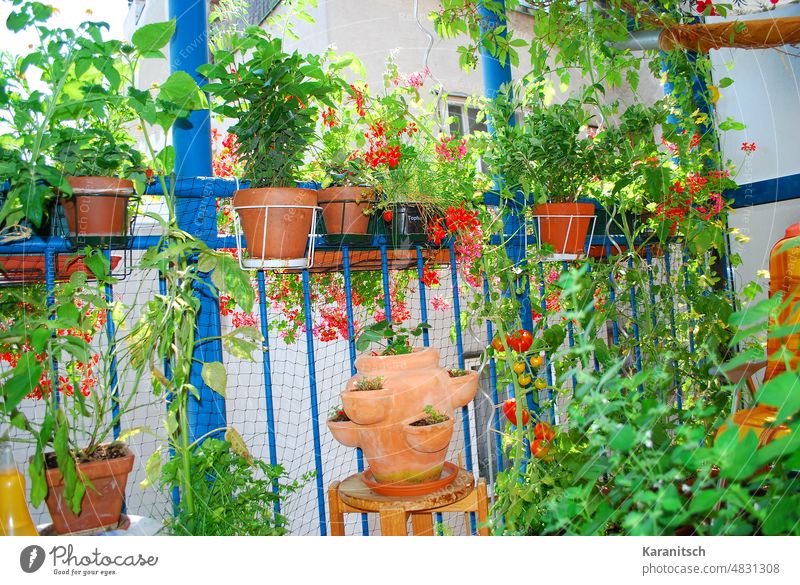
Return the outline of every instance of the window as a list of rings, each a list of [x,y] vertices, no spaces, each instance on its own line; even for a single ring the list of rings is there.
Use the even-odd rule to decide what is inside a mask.
[[[448,102],[447,107],[448,116],[452,118],[449,129],[451,134],[465,135],[477,131],[488,131],[487,127],[484,121],[477,121],[479,111],[476,107],[469,106],[464,103],[454,102]]]

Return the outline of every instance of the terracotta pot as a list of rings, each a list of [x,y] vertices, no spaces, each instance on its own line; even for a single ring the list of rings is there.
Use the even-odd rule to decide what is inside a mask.
[[[587,235],[595,214],[595,206],[591,203],[552,203],[533,205],[533,213],[537,218],[540,242],[552,246],[556,254],[583,254]]]
[[[304,257],[312,228],[313,210],[309,208],[272,208],[267,212],[266,205],[317,206],[317,192],[309,189],[293,188],[256,188],[239,190],[234,193],[233,206],[238,213],[250,257],[262,259],[296,259]],[[257,207],[244,209],[251,206]]]
[[[350,422],[327,424],[336,439],[347,446],[362,448],[376,482],[384,484],[415,484],[431,482],[440,478],[453,431],[455,410],[469,403],[477,392],[478,380],[477,374],[452,379],[445,368],[440,367],[438,350],[431,348],[419,348],[406,355],[384,356],[361,355],[356,361],[357,375],[349,380],[342,397]],[[448,416],[450,421],[427,427],[411,427],[410,423],[425,417],[424,410],[427,405]],[[365,376],[383,376],[385,389],[375,391],[351,391],[356,381]],[[361,420],[371,420],[376,422],[360,424],[351,415],[350,410]]]
[[[341,394],[342,404],[344,410],[350,420],[360,425],[374,424],[383,421],[389,414],[392,408],[392,390],[385,388],[380,390],[359,391],[350,389]]]
[[[90,481],[94,488],[87,487],[80,514],[75,515],[64,500],[64,492],[63,476],[57,468],[46,470],[46,479],[49,487],[46,503],[53,521],[53,527],[58,534],[68,534],[116,526],[119,522],[128,476],[133,466],[134,456],[125,446],[125,455],[121,457],[77,465],[78,473]]]
[[[110,177],[87,176],[89,177],[66,177],[73,191],[72,197],[60,200],[63,207],[69,231],[73,236],[112,236],[126,235],[128,230],[128,200],[134,193],[132,181]]]
[[[412,424],[407,424],[404,429],[405,436],[410,446],[417,451],[428,453],[437,453],[448,448],[453,433],[454,421],[452,417],[447,420],[437,424],[420,426],[415,426]]]
[[[330,187],[317,192],[318,202],[321,208],[327,234],[332,235],[365,235],[368,230],[370,216],[365,214],[371,207],[375,197],[374,190],[367,187]]]

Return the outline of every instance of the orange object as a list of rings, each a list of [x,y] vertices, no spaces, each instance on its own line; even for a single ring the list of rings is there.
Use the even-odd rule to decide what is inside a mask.
[[[533,205],[533,214],[538,223],[537,227],[541,244],[548,244],[552,246],[556,254],[582,254],[589,229],[595,217],[595,208],[593,203],[548,203]]]
[[[468,372],[465,376],[450,377],[447,370],[439,365],[439,351],[432,348],[419,348],[409,354],[381,356],[362,355],[356,361],[357,375],[349,380],[342,395],[343,407],[350,421],[342,422],[328,422],[328,427],[335,439],[346,446],[362,448],[368,462],[372,476],[377,483],[398,485],[425,484],[423,491],[435,489],[433,482],[441,478],[449,444],[453,434],[456,409],[465,406],[474,398],[478,385],[478,372]],[[356,382],[365,375],[371,377],[382,376],[384,389],[372,391],[354,391]],[[434,425],[418,426],[411,424],[425,417],[424,408],[429,405],[449,419]]]
[[[127,233],[127,210],[129,199],[134,194],[133,181],[108,177],[89,176],[85,177],[66,177],[74,193],[71,198],[61,200],[70,233],[79,236],[99,236],[122,235]]]
[[[253,188],[237,190],[234,194],[233,207],[238,213],[250,257],[261,259],[299,259],[305,256],[314,215],[311,207],[317,206],[317,191],[299,188]]]
[[[665,51],[684,49],[706,53],[713,49],[720,49],[726,47],[760,49],[790,45],[800,42],[800,16],[760,19],[745,22],[737,20],[727,22],[692,24],[676,25],[662,31],[659,38],[659,47]]]
[[[784,425],[770,426],[775,422],[776,418],[777,409],[769,406],[759,404],[752,408],[738,411],[733,416],[733,422],[738,428],[739,440],[742,440],[751,431],[755,433],[758,438],[760,448],[773,441],[787,435],[790,431],[789,427]],[[722,425],[718,431],[715,440],[723,433],[728,426]]]
[[[319,205],[322,209],[322,215],[328,235],[364,235],[368,232],[369,217],[366,213],[371,207],[375,197],[374,190],[363,187],[330,187],[317,192]]]
[[[25,491],[25,478],[17,468],[13,458],[12,448],[8,441],[1,441],[0,446],[0,536],[39,536],[28,509]]]
[[[794,355],[790,360],[791,370],[796,370],[800,364],[800,223],[788,227],[783,238],[776,243],[770,254],[770,297],[782,292],[783,298],[783,307],[777,319],[770,322],[770,328],[777,327],[795,326],[796,333],[768,339],[767,348],[768,362],[764,380],[768,380],[786,371],[786,365],[778,354],[783,346]]]

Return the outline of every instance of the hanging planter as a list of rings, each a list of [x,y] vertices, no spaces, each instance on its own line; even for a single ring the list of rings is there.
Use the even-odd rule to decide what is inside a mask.
[[[540,246],[544,244],[551,246],[557,259],[574,259],[583,255],[585,250],[587,236],[591,229],[593,234],[596,221],[594,204],[590,203],[571,202],[569,203],[550,203],[533,205],[533,211],[537,240]]]
[[[119,524],[128,476],[133,466],[134,456],[124,444],[117,443],[104,446],[109,458],[76,464],[78,475],[91,482],[91,486],[87,486],[80,513],[74,514],[65,500],[64,491],[64,479],[57,466],[55,455],[51,453],[46,455],[47,464],[46,477],[48,488],[48,494],[45,501],[53,521],[53,529],[58,534],[85,534],[104,530]]]
[[[374,190],[368,187],[339,186],[318,190],[317,195],[326,231],[326,240],[330,245],[368,243],[372,237],[368,234],[370,218],[370,212],[373,207],[375,196]]]
[[[380,493],[382,488],[390,489],[394,495],[426,494],[450,480],[452,473],[444,472],[447,451],[453,435],[455,410],[466,405],[474,398],[478,385],[478,375],[474,371],[453,379],[439,364],[439,351],[432,348],[418,348],[407,354],[377,356],[363,355],[355,361],[358,374],[349,380],[342,395],[344,411],[350,420],[330,420],[327,425],[334,437],[342,444],[362,448],[370,468],[364,474],[364,479],[378,485],[372,488]],[[381,388],[359,390],[367,379],[379,379]],[[431,419],[433,413],[440,417]]]
[[[278,268],[307,268],[313,264],[317,217],[317,192],[310,189],[269,187],[237,190],[234,194],[233,205],[240,221],[236,225],[236,236],[241,266],[247,269]],[[241,236],[245,237],[247,253],[245,258]]]
[[[75,247],[92,246],[106,246],[114,248],[128,247],[131,220],[130,203],[134,195],[133,181],[111,177],[87,176],[83,177],[66,177],[73,191],[72,197],[60,196],[60,203],[63,208],[69,237]]]

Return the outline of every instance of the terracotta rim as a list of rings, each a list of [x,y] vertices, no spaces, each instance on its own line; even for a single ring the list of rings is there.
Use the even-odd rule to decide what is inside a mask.
[[[67,180],[73,191],[73,195],[103,195],[132,196],[134,193],[134,186],[131,180],[112,177],[94,176],[80,176],[78,177],[68,176]]]
[[[381,495],[392,496],[412,496],[425,495],[439,490],[454,482],[458,475],[459,468],[451,462],[444,462],[442,473],[442,477],[436,481],[413,484],[403,483],[380,483],[376,482],[370,468],[365,469],[361,475],[362,482],[373,491]]]
[[[431,347],[415,347],[411,353],[398,355],[376,356],[367,354],[363,354],[357,358],[355,365],[359,373],[368,372],[379,370],[397,370],[431,368],[435,368],[439,366],[439,359],[440,355],[438,349]]]

